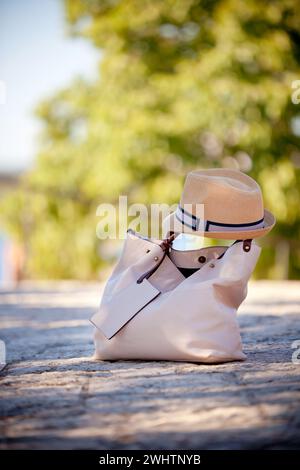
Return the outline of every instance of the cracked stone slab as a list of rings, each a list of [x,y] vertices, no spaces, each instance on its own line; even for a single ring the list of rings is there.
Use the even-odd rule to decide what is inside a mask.
[[[126,361],[106,362],[93,360],[92,326],[88,320],[98,305],[103,286],[92,283],[63,282],[59,283],[23,283],[16,289],[1,289],[0,294],[0,339],[6,343],[6,365],[0,373],[0,449],[237,449],[299,449],[300,442],[300,364],[292,363],[293,343],[300,339],[300,282],[250,282],[248,298],[239,311],[239,320],[245,351],[248,357],[246,361],[217,365],[205,365],[159,361]]]

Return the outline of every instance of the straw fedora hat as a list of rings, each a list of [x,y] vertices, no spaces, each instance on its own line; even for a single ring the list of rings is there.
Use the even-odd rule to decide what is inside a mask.
[[[186,233],[219,239],[252,239],[266,235],[273,227],[275,223],[275,217],[264,208],[261,190],[257,182],[247,175],[237,170],[227,169],[210,169],[193,171],[188,174],[184,186],[181,199],[176,211],[167,216],[163,222],[163,235],[171,232]]]

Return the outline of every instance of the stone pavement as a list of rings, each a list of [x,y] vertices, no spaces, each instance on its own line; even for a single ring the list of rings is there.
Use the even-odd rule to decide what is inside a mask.
[[[300,338],[300,282],[258,282],[250,284],[248,297],[239,314],[243,341],[248,358],[246,362],[220,365],[200,365],[188,363],[158,362],[93,362],[92,327],[87,320],[99,302],[100,288],[98,284],[62,283],[22,284],[17,290],[0,290],[0,338],[6,342],[8,365],[1,371],[0,386],[0,448],[45,449],[269,449],[300,448],[300,364],[292,363],[292,353],[297,360],[297,350],[292,348],[292,343]]]

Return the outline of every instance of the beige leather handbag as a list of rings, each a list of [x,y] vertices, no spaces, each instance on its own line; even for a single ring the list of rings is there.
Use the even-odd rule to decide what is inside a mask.
[[[237,241],[229,247],[211,247],[188,251],[178,251],[172,248],[172,238],[162,241],[144,238],[129,230],[120,259],[105,287],[99,310],[90,318],[95,327],[95,358],[103,360],[158,360],[189,361],[203,363],[215,363],[246,359],[242,347],[238,323],[236,317],[237,310],[247,293],[247,283],[259,256],[261,249],[251,240]]]

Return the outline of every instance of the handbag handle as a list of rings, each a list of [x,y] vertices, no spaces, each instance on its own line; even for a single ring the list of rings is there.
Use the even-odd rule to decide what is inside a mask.
[[[159,244],[159,245],[163,251],[163,256],[159,262],[159,263],[149,270],[141,275],[136,281],[139,285],[144,279],[148,279],[158,268],[163,261],[166,255],[169,251],[171,247],[172,243],[175,238],[175,232],[170,232],[172,233]]]
[[[170,232],[170,235],[162,241],[159,245],[162,249],[164,253],[163,256],[159,262],[159,263],[149,270],[141,275],[136,281],[139,285],[144,279],[147,279],[156,271],[163,261],[166,255],[169,251],[174,240],[176,236],[174,232]],[[243,240],[243,250],[248,253],[251,249],[251,247],[252,239],[245,239],[247,240]],[[240,242],[240,240],[236,240],[233,244],[233,245],[239,242]],[[225,252],[218,258],[218,259],[222,258],[225,253]]]

